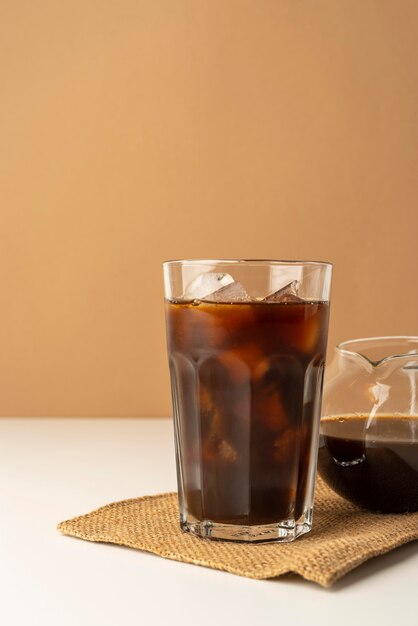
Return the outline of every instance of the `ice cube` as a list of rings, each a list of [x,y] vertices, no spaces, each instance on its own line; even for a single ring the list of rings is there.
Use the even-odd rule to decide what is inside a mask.
[[[294,303],[304,302],[304,300],[298,296],[299,284],[298,280],[294,280],[286,285],[280,289],[270,294],[263,299],[264,302]]]
[[[205,297],[201,299],[205,301],[225,303],[242,302],[249,302],[250,298],[241,283],[237,282],[232,282],[211,293]]]
[[[199,275],[192,280],[187,287],[183,297],[186,300],[192,300],[196,299],[199,300],[234,282],[234,280],[232,276],[226,273],[206,272]]]
[[[218,454],[221,459],[225,461],[231,462],[235,462],[237,459],[237,453],[235,449],[225,440],[221,440],[218,450]]]
[[[274,439],[272,452],[274,461],[281,465],[290,464],[292,459],[297,458],[299,441],[299,434],[296,429],[288,428],[280,432],[279,436]]]

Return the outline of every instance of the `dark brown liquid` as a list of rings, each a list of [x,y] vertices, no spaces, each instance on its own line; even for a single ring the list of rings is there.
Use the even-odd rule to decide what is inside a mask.
[[[318,463],[318,471],[325,480],[338,494],[363,507],[376,512],[407,512],[418,511],[418,416],[377,415],[370,421],[368,416],[350,415],[324,418],[321,422],[321,432]]]
[[[166,302],[168,345],[177,438],[180,496],[189,515],[199,520],[250,525],[267,524],[291,518],[298,519],[303,512],[311,485],[316,453],[316,440],[328,322],[328,305],[320,302],[276,303],[180,303]]]

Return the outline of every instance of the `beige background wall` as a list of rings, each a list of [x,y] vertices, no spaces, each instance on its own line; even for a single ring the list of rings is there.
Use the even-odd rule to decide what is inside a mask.
[[[418,212],[418,3],[405,0],[251,0],[2,0],[0,7],[0,187],[1,191],[0,266],[0,415],[166,415],[170,413],[163,316],[161,262],[168,257],[256,257],[328,259],[335,263],[330,342],[373,334],[418,334],[417,244]]]

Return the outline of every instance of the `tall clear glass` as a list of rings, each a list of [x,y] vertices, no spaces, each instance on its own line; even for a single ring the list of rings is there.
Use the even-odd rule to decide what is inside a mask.
[[[180,260],[164,262],[167,337],[174,417],[181,529],[202,537],[236,541],[290,541],[311,530],[322,385],[327,339],[331,269],[330,263],[263,260]]]

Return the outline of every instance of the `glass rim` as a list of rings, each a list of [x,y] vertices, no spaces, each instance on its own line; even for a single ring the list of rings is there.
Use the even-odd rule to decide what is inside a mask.
[[[348,340],[338,343],[335,349],[338,354],[342,356],[351,356],[360,357],[364,359],[373,366],[378,366],[394,359],[399,359],[410,358],[414,359],[418,357],[418,336],[408,335],[390,335],[384,336],[366,337]],[[394,354],[375,360],[371,359],[365,354],[359,351],[347,349],[346,346],[349,346],[353,344],[370,343],[376,343],[380,341],[412,341],[417,343],[417,352],[403,352]]]
[[[163,266],[171,267],[180,266],[190,266],[199,265],[203,266],[220,264],[229,265],[275,266],[306,266],[333,267],[333,263],[328,261],[296,260],[259,259],[176,259],[172,260],[167,260],[163,262]]]

